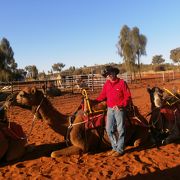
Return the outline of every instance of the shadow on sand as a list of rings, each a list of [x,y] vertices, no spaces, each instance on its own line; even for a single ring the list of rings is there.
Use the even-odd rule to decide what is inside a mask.
[[[66,147],[66,143],[64,142],[60,143],[49,144],[37,145],[31,145],[31,144],[27,146],[27,151],[23,157],[19,160],[14,161],[10,162],[3,162],[3,159],[2,162],[0,165],[0,167],[3,167],[4,166],[16,164],[16,163],[25,161],[37,159],[41,157],[50,157],[52,151],[58,150],[59,149],[64,148]]]
[[[122,180],[161,180],[159,179],[168,180],[179,180],[180,178],[180,172],[179,174],[180,169],[180,165],[178,166],[176,166],[176,167],[164,170],[160,171],[162,170],[157,169],[156,172],[152,173],[143,174],[139,174],[135,176],[127,176],[126,178],[122,178]]]

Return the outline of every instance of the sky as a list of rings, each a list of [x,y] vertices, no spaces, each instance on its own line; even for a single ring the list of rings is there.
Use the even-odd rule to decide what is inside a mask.
[[[147,55],[140,58],[141,62],[145,64],[151,64],[153,55],[162,55],[166,63],[171,63],[169,51],[180,46],[180,0],[0,0],[0,40],[4,37],[8,39],[14,52],[14,57],[19,69],[29,65],[35,65],[40,72],[44,71],[47,72],[51,70],[54,63],[61,63],[65,64],[64,70],[72,66],[78,67],[98,65],[109,63],[122,63],[122,58],[118,55],[116,46],[121,28],[126,24],[129,28],[138,27],[141,33],[147,37],[146,51]]]

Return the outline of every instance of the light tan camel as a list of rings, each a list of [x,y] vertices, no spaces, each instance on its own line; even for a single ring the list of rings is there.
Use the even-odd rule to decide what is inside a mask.
[[[25,151],[25,146],[27,142],[25,135],[21,126],[14,122],[10,122],[8,118],[7,117],[6,112],[9,105],[9,102],[6,102],[1,106],[0,111],[0,160],[3,159],[6,161],[10,161],[19,159],[20,158],[24,155]]]
[[[93,151],[98,149],[98,150],[106,148],[110,148],[110,144],[106,134],[104,130],[104,125],[94,129],[86,129],[86,126],[84,122],[84,111],[81,109],[79,109],[76,114],[74,119],[73,124],[74,125],[70,131],[69,138],[72,145],[62,149],[58,150],[51,153],[51,157],[58,157],[64,155],[68,155],[87,152]],[[36,87],[27,87],[20,91],[16,98],[16,99],[19,104],[29,106],[36,110],[42,118],[44,120],[49,124],[49,126],[62,136],[67,137],[67,131],[70,124],[67,116],[61,113],[55,109],[47,98],[43,95],[42,91],[36,89]],[[142,117],[138,113],[137,115],[138,117],[133,118],[139,120],[135,120],[128,123],[126,139],[126,143],[132,141],[136,146],[144,144],[148,137],[148,128],[144,126],[140,123],[137,122],[144,117]]]

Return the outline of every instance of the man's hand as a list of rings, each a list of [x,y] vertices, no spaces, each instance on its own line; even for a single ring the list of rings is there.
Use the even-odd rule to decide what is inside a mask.
[[[124,108],[120,106],[115,105],[117,106],[115,106],[112,108],[116,111],[121,110]]]

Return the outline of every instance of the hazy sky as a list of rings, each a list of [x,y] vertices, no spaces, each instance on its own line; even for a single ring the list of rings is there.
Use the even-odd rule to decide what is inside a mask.
[[[118,42],[119,32],[124,24],[131,28],[138,27],[141,34],[145,35],[148,40],[146,50],[148,55],[141,57],[141,62],[146,63],[150,63],[153,56],[162,54],[167,62],[172,62],[169,58],[170,50],[180,46],[180,0],[0,0],[0,40],[4,37],[8,39],[14,51],[14,56],[19,68],[23,68],[28,65],[35,65],[40,72],[44,70],[46,72],[51,69],[52,64],[60,62],[66,65],[64,69],[68,68],[72,66],[78,67],[109,63],[111,62],[118,63],[122,62],[122,58],[117,53],[116,43]]]

